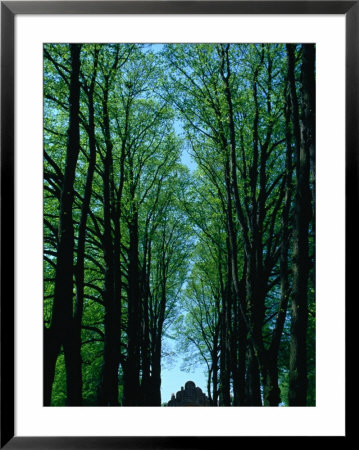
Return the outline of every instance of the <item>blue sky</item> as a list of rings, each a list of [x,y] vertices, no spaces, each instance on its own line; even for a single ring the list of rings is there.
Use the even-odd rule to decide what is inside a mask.
[[[189,372],[183,371],[180,369],[184,355],[178,353],[175,358],[174,362],[170,365],[166,363],[162,364],[161,373],[161,403],[167,402],[170,400],[172,393],[176,394],[186,382],[190,380],[194,382],[197,386],[201,388],[203,392],[207,393],[207,378],[205,374],[206,368],[205,364]],[[196,164],[189,154],[185,145],[182,147],[181,163],[186,166],[192,171],[196,169]],[[176,119],[175,126],[177,134],[182,134],[182,124]],[[174,342],[166,339],[166,346],[169,346],[174,353],[176,351]],[[164,44],[153,44],[151,49],[156,52],[160,51]]]
[[[186,382],[190,380],[194,382],[197,386],[201,388],[203,392],[207,394],[207,378],[205,374],[205,365],[201,366],[190,372],[181,371],[180,367],[182,363],[182,354],[177,354],[176,361],[171,368],[162,363],[161,372],[161,403],[167,402],[170,400],[172,393],[176,394]],[[174,349],[174,344],[166,342],[166,345],[171,345],[173,351]]]
[[[187,372],[180,369],[182,364],[183,356],[182,354],[178,353],[175,358],[175,362],[170,366],[167,364],[162,364],[161,373],[161,403],[167,402],[170,400],[172,393],[176,394],[187,381],[191,380],[207,394],[207,384],[206,367],[204,363],[200,366],[190,372]],[[191,157],[187,150],[186,146],[182,147],[181,163],[186,166],[192,171],[196,169],[196,164]],[[176,352],[175,346],[174,342],[167,339],[166,342],[166,346],[170,347],[172,351]],[[181,125],[177,122],[175,126],[177,129],[181,131]]]

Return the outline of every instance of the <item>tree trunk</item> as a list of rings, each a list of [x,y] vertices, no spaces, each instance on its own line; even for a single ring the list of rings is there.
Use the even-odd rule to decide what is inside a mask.
[[[141,320],[141,311],[139,277],[138,237],[138,213],[136,209],[137,205],[134,205],[134,209],[129,225],[129,257],[128,280],[128,350],[126,368],[124,375],[124,383],[123,406],[138,406],[140,399],[140,352]]]
[[[151,366],[150,345],[149,307],[149,302],[148,302],[150,286],[149,276],[151,255],[151,249],[150,251],[151,244],[148,240],[148,230],[146,226],[145,232],[143,264],[141,277],[142,303],[142,327],[141,350],[142,371],[141,390],[141,402],[143,406],[151,406],[151,389],[152,391],[150,370]]]
[[[211,389],[212,371],[212,367],[209,367],[208,365],[207,383],[207,393],[209,401],[209,405],[212,406],[214,406],[212,393]]]
[[[302,114],[300,128],[300,145],[296,147],[296,172],[297,176],[296,187],[293,259],[293,287],[291,313],[290,369],[289,378],[289,406],[305,406],[307,391],[307,362],[306,339],[308,315],[308,306],[307,302],[309,265],[308,244],[308,228],[311,215],[311,196],[309,186],[310,154],[310,138],[313,134],[308,116],[310,109],[309,98],[310,100],[311,85],[314,81],[314,67],[307,63],[312,45],[303,45],[302,81]],[[288,44],[288,59],[293,109],[295,102],[294,69],[294,51],[293,46]]]
[[[105,76],[105,83],[103,103],[103,111],[104,133],[106,148],[106,152],[104,160],[103,183],[104,223],[104,230],[102,242],[104,255],[105,267],[105,271],[104,290],[103,297],[105,309],[105,317],[104,321],[105,327],[104,350],[102,373],[98,393],[98,402],[100,406],[116,406],[118,403],[118,370],[119,358],[117,344],[117,334],[119,331],[116,326],[116,313],[115,300],[114,277],[114,245],[112,237],[112,225],[111,225],[113,201],[113,164],[112,143],[110,135],[110,128],[108,110],[109,78]]]
[[[291,112],[290,103],[288,98],[285,109],[286,125],[286,162],[284,182],[285,184],[285,195],[282,216],[281,244],[280,253],[280,277],[281,297],[275,327],[272,336],[270,347],[266,355],[266,374],[264,384],[264,399],[265,405],[274,406],[278,406],[281,400],[278,382],[278,355],[288,306],[290,289],[289,282],[288,257],[290,238],[290,213],[292,198],[292,145],[290,120],[291,116]]]
[[[231,238],[232,255],[232,270],[233,284],[236,296],[235,309],[235,333],[232,351],[236,356],[232,362],[234,401],[234,405],[243,405],[245,402],[245,368],[246,338],[249,328],[246,317],[246,291],[244,284],[245,276],[240,284],[238,278],[237,247],[235,233],[233,227],[233,223],[232,214],[230,213],[229,233]],[[250,252],[247,224],[243,212],[239,194],[236,169],[237,165],[236,146],[236,139],[232,98],[229,80],[231,76],[231,71],[229,57],[229,43],[225,46],[221,45],[221,75],[224,83],[226,100],[228,109],[229,131],[230,153],[229,159],[230,163],[228,173],[226,174],[227,184],[227,198],[232,192],[238,221],[241,226],[243,235],[243,242],[245,250],[245,259]],[[228,211],[232,208],[232,202],[228,200]],[[257,124],[254,129],[257,131]]]
[[[159,337],[156,347],[155,351],[152,357],[152,365],[151,386],[151,399],[150,406],[161,406],[161,337]]]
[[[238,406],[245,406],[247,402],[246,400],[245,385],[246,363],[247,337],[247,327],[244,318],[247,311],[243,308],[243,314],[239,312],[238,323],[238,369],[237,373],[238,379]],[[242,279],[240,283],[240,296],[245,299],[246,296],[246,290],[245,286],[246,274],[246,263],[245,261]]]
[[[249,349],[247,376],[247,391],[249,395],[249,401],[252,406],[262,405],[260,387],[261,386],[260,379],[261,373],[260,369],[262,369],[262,376],[264,369],[264,351],[262,337],[262,328],[264,320],[264,306],[263,281],[257,276],[258,270],[254,252],[249,255],[249,260],[247,272],[246,286],[248,302],[248,320],[250,324],[250,332],[248,337]],[[256,244],[254,243],[252,247],[253,252]]]
[[[258,360],[254,353],[253,347],[251,344],[248,349],[248,361],[247,365],[246,386],[246,401],[248,406],[262,406],[262,403],[260,389],[260,373],[259,369]]]
[[[51,404],[52,385],[53,385],[55,374],[56,362],[61,348],[61,344],[59,336],[56,336],[52,328],[46,328],[44,325],[44,335],[43,358],[43,362],[44,366],[43,369],[44,377],[43,394],[43,398],[44,406],[50,406]]]
[[[128,99],[125,110],[126,114],[124,137],[122,141],[120,159],[120,167],[119,174],[120,178],[117,191],[114,186],[115,196],[115,204],[113,210],[114,232],[114,294],[115,298],[116,332],[117,341],[116,343],[119,363],[121,362],[123,371],[125,370],[124,359],[122,352],[122,278],[121,255],[121,247],[122,229],[121,225],[122,213],[122,199],[125,176],[124,171],[126,155],[126,148],[128,136],[130,102]]]
[[[213,406],[218,406],[218,368],[219,370],[218,363],[218,338],[216,335],[214,342],[213,354],[212,359],[212,375],[213,395],[212,399],[213,403]]]
[[[69,99],[69,123],[65,169],[61,194],[60,203],[58,242],[53,310],[50,330],[44,336],[44,405],[48,407],[51,403],[51,394],[57,358],[62,344],[64,348],[67,377],[67,402],[69,406],[79,398],[78,386],[73,385],[71,375],[74,348],[71,339],[73,327],[73,274],[74,230],[72,216],[72,211],[74,196],[74,186],[76,166],[78,158],[80,146],[79,116],[80,104],[80,83],[79,79],[80,67],[80,56],[81,46],[77,44],[70,44],[71,60],[71,73]]]
[[[280,402],[280,390],[278,384],[278,376],[277,353],[272,355],[268,352],[265,366],[265,370],[263,376],[263,390],[264,406],[277,406]]]
[[[221,406],[230,406],[230,353],[230,344],[229,340],[230,324],[228,323],[230,302],[231,290],[231,260],[229,239],[227,236],[227,278],[225,287],[222,291],[222,303],[220,341],[220,396]]]
[[[73,406],[81,406],[82,402],[82,369],[81,346],[81,328],[83,311],[84,295],[85,250],[86,232],[87,221],[92,191],[92,185],[96,162],[96,146],[95,135],[94,112],[94,101],[93,96],[96,76],[97,56],[95,52],[94,69],[88,93],[88,100],[89,122],[88,126],[89,146],[90,154],[83,201],[82,206],[78,236],[77,255],[77,259],[75,272],[76,286],[76,296],[74,316],[73,344],[74,348],[74,357],[73,364],[72,381],[76,395],[72,400]]]

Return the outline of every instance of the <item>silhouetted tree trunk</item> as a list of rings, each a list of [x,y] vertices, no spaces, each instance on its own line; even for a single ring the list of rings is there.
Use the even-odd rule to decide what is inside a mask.
[[[151,243],[148,236],[148,224],[149,220],[146,221],[143,249],[143,264],[141,276],[142,304],[142,326],[141,349],[142,372],[141,387],[141,404],[144,406],[151,406],[151,389],[150,376],[151,360],[150,337],[149,312],[150,279],[149,281],[150,274],[151,256]]]
[[[210,406],[214,406],[214,405],[211,388],[212,372],[212,366],[210,366],[209,368],[208,366],[207,383],[207,395],[209,400],[209,404]]]
[[[311,196],[309,186],[310,154],[311,136],[313,136],[312,124],[310,120],[310,96],[313,91],[314,75],[314,50],[313,45],[303,45],[302,80],[302,113],[300,127],[299,145],[296,146],[296,171],[297,177],[296,186],[295,211],[293,258],[293,289],[291,311],[290,371],[289,376],[289,406],[305,406],[307,391],[307,362],[306,339],[308,315],[308,303],[307,305],[309,264],[308,245],[308,228],[312,210],[311,205]],[[296,106],[296,97],[294,71],[294,46],[289,44],[287,46],[292,105],[294,110]],[[298,123],[294,128],[298,130]]]
[[[161,406],[161,349],[162,345],[161,342],[161,338],[158,338],[157,341],[156,348],[153,354],[152,359],[152,370],[151,381],[152,393],[151,406]]]
[[[219,344],[218,340],[219,338],[218,332],[219,330],[219,326],[218,329],[214,338],[213,346],[212,365],[212,378],[213,394],[212,398],[213,406],[218,406],[218,374],[219,366],[218,362]]]
[[[129,137],[129,122],[131,99],[128,95],[125,108],[125,124],[121,146],[119,174],[119,182],[117,190],[114,185],[115,198],[115,202],[113,210],[114,232],[114,287],[115,303],[116,325],[118,359],[122,366],[123,373],[125,370],[125,357],[122,351],[122,290],[123,286],[122,279],[123,269],[121,264],[122,228],[121,224],[122,216],[122,200],[125,177],[125,165],[127,145]]]
[[[128,224],[129,232],[129,250],[128,255],[129,259],[128,276],[128,347],[127,359],[124,376],[123,406],[138,406],[140,401],[140,348],[141,326],[141,308],[139,266],[138,243],[138,213],[134,198],[134,192],[132,192],[133,210]]]
[[[166,234],[166,228],[163,233],[162,255],[160,262],[161,283],[160,300],[159,310],[156,333],[153,337],[155,344],[151,364],[152,372],[151,376],[152,394],[152,400],[151,404],[154,406],[161,406],[161,363],[162,343],[163,327],[165,319],[167,298],[167,282],[169,261],[168,256],[166,253],[166,248],[167,244],[165,240]]]
[[[247,406],[262,406],[262,403],[260,389],[260,373],[259,369],[258,358],[255,356],[253,346],[250,344],[248,348],[247,357],[246,387],[246,398]]]
[[[221,44],[221,76],[223,81],[228,111],[229,141],[229,166],[226,170],[227,196],[227,203],[230,216],[228,225],[231,245],[231,269],[235,299],[233,307],[234,317],[234,321],[232,333],[231,366],[233,380],[234,406],[244,404],[245,366],[245,356],[247,327],[245,301],[246,296],[245,290],[241,289],[238,277],[237,247],[236,236],[231,210],[232,206],[232,201],[228,200],[228,196],[233,196],[239,223],[242,228],[244,240],[244,245],[248,252],[247,228],[242,210],[238,187],[237,178],[236,134],[235,130],[233,106],[230,84],[231,71],[229,59],[229,44],[225,45]]]
[[[167,292],[163,291],[161,301],[159,318],[158,322],[157,333],[154,340],[155,342],[152,355],[151,367],[152,371],[150,380],[151,390],[151,406],[161,406],[161,364],[162,342],[163,325],[164,321],[166,298],[166,293]]]
[[[101,406],[116,406],[118,403],[118,370],[119,358],[117,344],[117,340],[119,329],[117,328],[114,281],[115,280],[114,267],[114,242],[112,236],[112,210],[114,202],[113,193],[113,145],[111,139],[108,107],[109,81],[110,76],[106,74],[104,84],[102,105],[103,109],[103,129],[105,140],[106,153],[103,161],[103,203],[104,217],[103,221],[104,227],[102,243],[103,247],[105,266],[104,289],[103,298],[105,309],[105,316],[104,323],[105,327],[104,350],[102,371],[98,394],[98,404]]]
[[[44,367],[43,365],[44,382],[43,387],[44,391],[43,393],[43,397],[44,406],[51,406],[51,400],[52,388],[55,375],[55,371],[56,363],[61,347],[60,337],[56,335],[56,331],[50,327],[51,328],[47,328],[44,325],[44,336],[43,361]]]
[[[230,341],[230,324],[228,323],[230,303],[231,303],[230,296],[232,295],[231,290],[232,279],[230,269],[231,265],[230,244],[228,236],[227,238],[227,271],[225,285],[222,284],[221,292],[222,296],[222,309],[220,319],[221,326],[220,337],[220,402],[222,406],[230,406]]]
[[[71,381],[74,386],[74,391],[77,397],[74,398],[72,404],[75,406],[81,406],[82,402],[82,376],[81,339],[81,328],[83,311],[84,295],[85,246],[86,238],[86,228],[90,202],[92,191],[92,185],[96,161],[96,147],[94,115],[94,91],[96,76],[98,50],[95,50],[94,61],[94,67],[90,85],[85,88],[88,98],[88,103],[89,121],[87,129],[89,140],[89,162],[82,205],[78,236],[77,254],[77,258],[75,270],[76,288],[76,296],[73,327],[73,343],[74,351],[73,370],[71,376]]]
[[[266,369],[263,388],[264,394],[264,404],[271,406],[278,406],[281,400],[278,382],[278,355],[288,306],[290,291],[289,280],[288,257],[289,247],[290,243],[291,227],[290,213],[292,200],[292,144],[291,121],[291,112],[289,96],[285,88],[286,105],[285,106],[286,130],[286,161],[285,172],[283,180],[285,187],[285,195],[282,216],[281,241],[280,254],[280,277],[281,297],[275,326],[269,348],[266,353]]]
[[[243,305],[243,311],[239,311],[238,316],[238,344],[237,342],[238,350],[238,365],[237,372],[236,376],[238,377],[238,392],[237,397],[238,406],[244,406],[247,404],[245,388],[246,364],[247,336],[247,325],[245,321],[246,310]],[[242,278],[240,284],[240,288],[239,292],[240,298],[246,299],[246,289],[245,285],[246,275],[246,261],[244,261],[244,265]]]
[[[263,62],[263,50],[262,52],[261,61],[254,72],[252,86],[255,111],[253,122],[253,158],[252,165],[249,171],[249,184],[251,195],[251,213],[249,217],[250,241],[247,253],[247,276],[246,280],[247,308],[248,314],[250,347],[248,355],[247,384],[248,399],[251,405],[256,406],[261,405],[260,384],[260,362],[263,353],[262,336],[262,327],[264,319],[264,298],[262,264],[258,258],[261,247],[260,237],[257,220],[259,212],[258,208],[257,189],[257,184],[259,169],[259,131],[258,126],[259,122],[258,79],[259,68]]]
[[[74,357],[74,349],[72,344],[73,308],[73,276],[74,230],[73,226],[72,211],[74,196],[74,186],[76,166],[80,147],[79,119],[80,99],[80,83],[79,79],[80,67],[80,56],[81,46],[77,44],[70,44],[71,60],[71,71],[69,99],[69,122],[65,168],[61,193],[59,220],[58,242],[54,298],[52,317],[50,328],[44,335],[44,405],[48,407],[51,403],[51,394],[57,358],[62,345],[64,350],[67,378],[67,402],[69,406],[77,403],[82,394],[78,392],[78,386],[72,382],[72,376]]]

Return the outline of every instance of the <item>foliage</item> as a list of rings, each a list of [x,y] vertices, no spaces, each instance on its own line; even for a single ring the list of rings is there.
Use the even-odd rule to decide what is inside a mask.
[[[67,361],[78,356],[80,363],[80,404],[87,406],[104,405],[161,405],[160,390],[161,357],[170,364],[174,357],[166,342],[168,338],[174,339],[185,370],[204,365],[208,376],[208,394],[213,405],[288,404],[290,361],[290,343],[294,339],[291,327],[294,274],[303,267],[295,257],[297,191],[301,181],[298,176],[298,144],[310,146],[303,136],[297,139],[296,126],[309,127],[304,120],[306,105],[303,90],[303,48],[299,45],[288,48],[282,44],[165,44],[159,48],[143,44],[82,44],[80,48],[79,150],[73,185],[72,221],[74,236],[72,277],[73,281],[72,310],[67,332],[79,337],[79,346],[72,345],[68,351],[64,340],[55,352],[51,406],[69,405],[69,381],[76,371]],[[69,100],[73,86],[74,62],[71,44],[45,44],[44,49],[44,333],[57,333],[55,292],[60,263],[58,259],[63,190],[70,149],[70,132],[73,120]],[[315,366],[314,219],[312,215],[307,231],[310,264],[307,287],[308,322],[305,326],[308,390],[307,405],[315,405]],[[294,52],[294,93],[298,98],[298,116],[296,120],[292,91],[290,97],[290,51]],[[184,153],[192,156],[193,168],[182,162]],[[311,178],[307,189],[315,189]]]

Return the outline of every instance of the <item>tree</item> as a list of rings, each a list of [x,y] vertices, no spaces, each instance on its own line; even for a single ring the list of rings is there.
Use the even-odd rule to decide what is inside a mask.
[[[73,331],[73,275],[74,235],[72,213],[74,197],[74,181],[77,161],[80,149],[80,133],[79,129],[80,123],[79,115],[80,103],[80,54],[81,46],[76,44],[70,44],[71,61],[69,91],[69,119],[65,167],[60,198],[58,239],[56,269],[54,289],[54,298],[51,324],[49,328],[44,328],[44,404],[49,406],[51,399],[51,391],[54,378],[56,361],[62,345],[64,350],[67,376],[67,401],[69,406],[78,405],[81,400],[81,388],[73,377],[75,356],[72,343]]]
[[[308,315],[308,278],[310,266],[309,254],[308,231],[312,211],[309,181],[310,165],[310,156],[313,152],[314,122],[314,88],[315,84],[314,71],[314,45],[302,45],[302,61],[301,76],[302,90],[301,115],[299,119],[299,110],[295,84],[295,78],[294,45],[288,44],[287,49],[293,113],[293,120],[296,137],[296,171],[297,175],[296,190],[293,259],[293,293],[291,309],[291,337],[290,360],[289,391],[289,405],[294,406],[305,406],[307,398],[307,347],[306,342]]]

